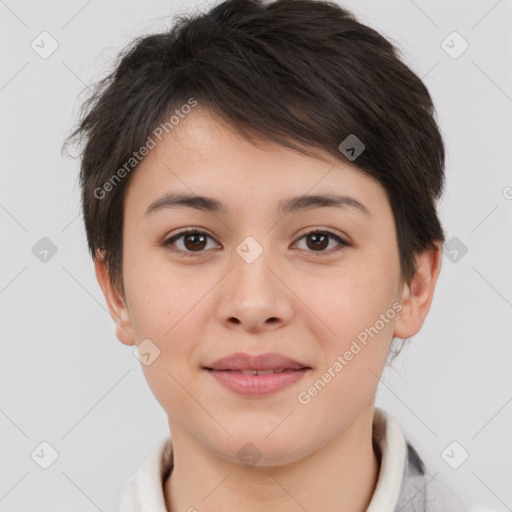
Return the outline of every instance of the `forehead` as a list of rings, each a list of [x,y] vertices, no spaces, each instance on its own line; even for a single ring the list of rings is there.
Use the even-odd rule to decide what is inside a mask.
[[[143,214],[150,204],[168,192],[215,197],[228,207],[235,204],[240,208],[254,206],[264,207],[266,203],[282,209],[283,197],[329,193],[348,196],[365,205],[369,212],[377,213],[379,207],[385,207],[387,201],[384,189],[374,180],[351,163],[335,158],[322,150],[318,150],[318,157],[309,156],[259,137],[256,146],[247,140],[232,127],[210,113],[196,108],[162,138],[138,166],[131,178],[125,203],[126,208],[137,209],[139,216]]]

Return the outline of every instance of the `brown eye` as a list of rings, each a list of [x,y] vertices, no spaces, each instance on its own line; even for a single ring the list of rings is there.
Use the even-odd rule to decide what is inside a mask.
[[[185,234],[183,238],[186,249],[193,251],[204,249],[206,245],[206,238],[203,234],[197,233],[188,233],[190,234]]]
[[[329,236],[324,233],[319,233],[313,233],[306,236],[308,248],[322,250],[329,246]]]
[[[331,253],[350,245],[337,235],[331,232],[327,231],[316,230],[305,234],[298,240],[306,239],[306,244],[307,248],[310,252]],[[337,242],[338,246],[331,249],[327,251],[325,250],[329,245],[331,239]]]
[[[189,229],[181,232],[165,241],[164,245],[179,253],[183,253],[188,256],[189,255],[195,256],[205,252],[204,250],[207,246],[208,237],[211,239],[210,235],[200,231],[192,229]],[[180,244],[176,243],[180,241]]]
[[[211,236],[204,232],[194,229],[189,229],[177,234],[162,243],[163,245],[182,256],[200,256],[207,251],[208,239],[214,240]],[[306,239],[306,251],[320,255],[333,253],[339,250],[350,246],[350,244],[337,235],[329,231],[315,230],[300,237],[299,241]],[[331,241],[335,241],[337,246],[332,247],[328,250]]]

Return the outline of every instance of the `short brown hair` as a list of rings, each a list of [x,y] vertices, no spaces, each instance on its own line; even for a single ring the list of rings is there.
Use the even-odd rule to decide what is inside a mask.
[[[432,100],[423,82],[400,58],[398,49],[375,30],[357,21],[354,15],[334,2],[311,0],[227,0],[205,13],[179,16],[169,31],[138,38],[120,53],[114,70],[97,84],[82,108],[82,117],[67,142],[78,138],[83,144],[80,175],[83,215],[90,253],[94,258],[101,250],[114,285],[125,294],[122,279],[122,237],[124,194],[132,173],[127,173],[100,199],[97,193],[146,141],[154,129],[190,98],[194,98],[229,123],[250,140],[251,133],[308,154],[315,149],[324,150],[339,159],[346,160],[339,146],[351,134],[364,143],[364,150],[357,158],[356,167],[379,182],[386,191],[394,215],[403,281],[410,283],[415,271],[415,255],[446,239],[434,205],[444,187],[444,144],[435,120]]]

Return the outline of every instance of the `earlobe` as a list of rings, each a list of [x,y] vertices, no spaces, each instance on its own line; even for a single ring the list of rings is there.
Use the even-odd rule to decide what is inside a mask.
[[[126,305],[124,297],[113,286],[110,279],[109,272],[103,259],[101,256],[97,256],[94,260],[95,271],[98,282],[103,292],[110,314],[116,325],[116,336],[124,345],[135,345],[135,341],[133,333],[129,311]]]
[[[436,243],[436,247],[425,251],[416,257],[416,272],[409,284],[404,284],[400,301],[402,305],[402,309],[396,318],[394,329],[394,336],[402,339],[406,339],[411,337],[418,333],[422,326],[430,308],[432,301],[437,280],[441,270],[442,250],[440,243]]]

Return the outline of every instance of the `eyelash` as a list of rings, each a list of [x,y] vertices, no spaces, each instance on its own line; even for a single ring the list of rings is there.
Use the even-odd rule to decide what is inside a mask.
[[[198,257],[203,255],[206,251],[204,250],[195,252],[191,251],[186,251],[173,247],[173,243],[177,240],[189,234],[198,234],[205,235],[213,239],[214,238],[202,231],[193,228],[189,228],[180,232],[163,242],[163,245],[167,247],[172,251],[184,257]],[[306,251],[312,253],[316,256],[321,256],[325,254],[332,254],[341,250],[351,245],[339,236],[327,230],[320,230],[316,229],[308,232],[302,235],[298,240],[299,241],[308,236],[314,234],[325,234],[339,243],[340,245],[334,249],[319,251],[308,250]]]

